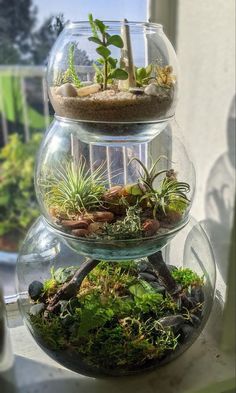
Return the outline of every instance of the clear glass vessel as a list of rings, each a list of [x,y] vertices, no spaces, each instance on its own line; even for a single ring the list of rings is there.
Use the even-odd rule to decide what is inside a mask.
[[[17,263],[17,272],[20,309],[25,322],[35,340],[46,353],[63,365],[74,371],[90,376],[119,375],[127,375],[158,367],[173,360],[189,347],[197,339],[207,320],[213,303],[215,283],[215,264],[210,244],[201,226],[191,219],[187,226],[179,232],[169,245],[151,257],[121,261],[117,251],[117,261],[112,262],[87,259],[67,246],[56,233],[50,230],[43,219],[39,218],[29,231],[20,251]]]
[[[41,145],[38,157],[35,176],[35,188],[41,212],[53,230],[57,231],[71,247],[83,254],[91,256],[95,258],[116,259],[118,249],[122,258],[134,258],[151,254],[164,246],[188,221],[188,217],[195,190],[195,174],[193,165],[182,142],[177,137],[172,135],[171,128],[166,128],[151,144],[105,145],[89,144],[81,140],[80,128],[73,122],[62,121],[56,118],[49,128]]]
[[[101,137],[105,140],[117,138],[121,135],[131,140],[134,134],[140,137],[140,141],[154,136],[160,132],[174,115],[177,97],[178,82],[177,75],[177,62],[174,49],[164,33],[162,26],[154,23],[131,22],[99,21],[69,22],[59,36],[50,54],[48,65],[47,79],[49,96],[57,116],[78,121],[82,132],[92,134],[101,132]]]

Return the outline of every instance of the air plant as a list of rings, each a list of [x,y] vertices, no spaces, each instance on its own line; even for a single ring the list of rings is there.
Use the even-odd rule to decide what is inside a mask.
[[[173,69],[172,66],[168,65],[166,66],[162,66],[164,67],[158,66],[156,68],[156,72],[157,76],[156,77],[156,81],[158,85],[165,88],[170,88],[176,81],[176,77],[171,73],[173,73]]]
[[[113,79],[122,80],[126,80],[128,77],[128,73],[124,70],[120,68],[117,68],[117,59],[111,58],[111,52],[108,46],[114,46],[118,48],[123,48],[123,42],[122,38],[118,35],[110,35],[107,31],[108,27],[101,21],[97,19],[94,20],[92,14],[89,14],[89,20],[91,27],[92,32],[92,36],[88,38],[88,40],[97,44],[96,52],[101,56],[97,61],[98,64],[103,65],[101,70],[98,65],[95,64],[96,77],[96,81],[102,84],[104,90],[108,89],[107,88],[108,81]]]
[[[50,178],[45,181],[42,186],[46,189],[45,200],[49,208],[52,208],[59,213],[66,214],[69,218],[79,214],[96,209],[102,204],[101,199],[105,189],[103,184],[105,181],[105,176],[106,170],[104,170],[104,164],[102,164],[92,172],[86,168],[86,160],[82,156],[76,166],[75,166],[73,161],[67,161],[66,163],[59,165],[57,169]]]
[[[133,158],[132,161],[137,161],[142,168],[144,173],[140,173],[140,177],[139,182],[137,186],[142,194],[139,202],[145,201],[147,205],[153,209],[153,215],[155,219],[158,209],[166,215],[167,209],[170,209],[182,213],[183,213],[190,201],[189,200],[186,195],[190,190],[189,184],[185,182],[179,182],[176,178],[174,171],[166,169],[158,171],[156,171],[156,167],[159,161],[164,158],[167,159],[167,156],[159,156],[157,160],[152,164],[150,171],[138,158]],[[159,189],[154,188],[154,182],[161,174],[166,174],[165,178],[162,181]]]

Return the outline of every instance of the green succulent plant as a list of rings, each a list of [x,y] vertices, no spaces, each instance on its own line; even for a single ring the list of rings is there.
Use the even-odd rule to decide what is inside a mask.
[[[123,48],[123,42],[122,38],[118,35],[110,35],[107,31],[108,27],[101,21],[97,19],[94,20],[92,14],[89,14],[89,20],[91,27],[92,32],[92,36],[88,38],[88,40],[97,44],[96,52],[101,56],[94,65],[96,73],[95,78],[97,82],[102,84],[104,90],[108,89],[107,88],[108,82],[114,79],[121,80],[126,80],[128,77],[128,73],[124,70],[117,67],[117,60],[111,56],[110,46],[114,46],[118,48]]]
[[[152,64],[150,64],[146,67],[139,67],[141,68],[135,67],[135,75],[136,83],[138,87],[142,87],[148,84],[148,83],[151,78],[152,71],[153,67]]]

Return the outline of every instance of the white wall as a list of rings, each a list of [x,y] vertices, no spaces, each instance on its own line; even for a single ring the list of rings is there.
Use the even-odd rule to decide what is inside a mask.
[[[196,198],[193,208],[193,213],[199,221],[207,217],[205,196],[207,191],[207,180],[219,157],[228,150],[228,135],[231,131],[230,141],[231,147],[233,142],[233,124],[228,124],[229,112],[235,92],[235,0],[178,0],[178,7],[176,33],[177,31],[176,44],[180,70],[180,89],[181,95],[177,109],[176,117],[191,148],[194,158],[198,181]]]

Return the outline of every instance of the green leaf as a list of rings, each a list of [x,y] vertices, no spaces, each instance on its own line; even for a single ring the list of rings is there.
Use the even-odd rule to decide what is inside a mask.
[[[99,46],[96,50],[97,53],[101,56],[106,59],[110,56],[111,52],[109,49],[103,46]]]
[[[103,45],[102,41],[98,38],[96,37],[89,37],[88,40],[98,44],[101,45]]]
[[[79,268],[75,267],[71,266],[72,267],[63,267],[59,268],[53,272],[53,277],[56,281],[58,284],[62,284],[69,280],[75,273],[78,269]]]
[[[95,24],[93,19],[93,15],[90,13],[88,16],[89,21],[93,35],[94,35],[94,37],[98,38],[97,30],[96,30],[97,28]]]
[[[120,80],[124,80],[128,79],[128,74],[125,70],[118,68],[114,70],[111,74],[111,78]]]
[[[112,68],[116,68],[117,61],[118,60],[111,57],[110,57],[107,59]]]
[[[123,48],[124,44],[122,38],[118,35],[113,35],[108,38],[107,45],[113,45],[119,48]]]
[[[104,34],[107,28],[107,26],[101,21],[97,19],[95,19],[94,22],[95,24],[102,34]]]
[[[155,292],[151,285],[145,281],[144,280],[140,280],[139,282],[135,284],[130,286],[129,289],[130,293],[136,297],[138,298],[142,298],[142,296],[148,293],[153,293]]]
[[[137,75],[139,79],[142,79],[146,77],[147,76],[146,73],[146,69],[142,67],[140,68],[138,68],[137,71]]]

